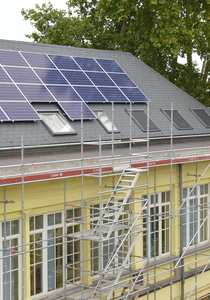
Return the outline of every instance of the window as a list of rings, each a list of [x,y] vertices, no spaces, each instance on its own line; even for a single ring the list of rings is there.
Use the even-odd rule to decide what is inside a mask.
[[[91,270],[97,272],[105,268],[107,264],[112,256],[114,250],[119,241],[119,236],[122,240],[122,235],[125,235],[125,231],[121,230],[117,230],[112,232],[112,233],[108,239],[102,242],[95,241],[91,241]],[[116,256],[112,266],[114,267],[114,264],[123,264],[129,250],[131,242],[131,237],[129,236],[123,243],[119,250],[118,255]],[[109,203],[110,211],[111,212],[107,212],[103,218],[102,226],[107,223],[110,225],[113,224],[114,217],[114,213],[121,205],[122,200],[114,202],[116,203]],[[95,228],[95,225],[99,223],[100,217],[100,211],[102,211],[99,204],[93,204],[91,211],[92,215],[91,216],[91,223],[93,224],[91,228]],[[118,221],[118,225],[128,225],[129,219],[128,215],[130,210],[130,205],[128,204],[124,206],[124,209],[120,216]],[[106,205],[106,203],[103,203],[103,209]],[[112,209],[113,206],[113,211]],[[106,237],[106,232],[105,235]]]
[[[30,260],[31,292],[31,296],[41,294],[45,295],[49,292],[53,291],[57,289],[63,288],[65,276],[69,283],[74,282],[79,275],[78,273],[80,257],[80,241],[74,239],[70,237],[67,237],[67,243],[65,243],[64,236],[64,215],[61,211],[47,214],[34,216],[30,217]],[[67,234],[69,234],[80,231],[80,225],[76,221],[72,222],[67,222]],[[80,209],[73,209],[71,210],[67,210],[67,218],[74,218],[80,214]],[[66,264],[69,268],[63,268]]]
[[[143,110],[132,110],[131,113],[132,118],[135,122],[141,129],[143,131],[147,131],[147,115],[145,111]],[[149,117],[149,131],[160,131],[160,130],[154,122]],[[130,111],[126,110],[129,114],[130,114]]]
[[[2,239],[2,243],[1,247],[3,250],[2,254],[3,254],[2,272],[3,276],[2,275],[3,285],[3,291],[0,291],[0,298],[7,300],[19,300],[21,292],[20,285],[21,285],[20,278],[21,278],[19,269],[20,263],[20,256],[16,255],[20,250],[18,245],[20,245],[20,229],[19,220],[12,220],[6,222],[6,228],[4,228],[4,223],[2,223],[2,238],[6,233],[6,237]]]
[[[143,234],[143,254],[145,258],[148,254],[150,259],[156,256],[160,256],[169,252],[169,215],[170,193],[168,190],[163,192],[149,195],[149,199],[147,213],[145,209],[145,213],[149,216],[143,219],[143,225],[147,230]],[[147,253],[147,234],[149,237],[149,244],[148,246],[149,248]],[[148,196],[144,195],[143,198],[148,199]]]
[[[77,133],[75,131],[69,123],[65,120],[63,116],[62,116],[57,112],[39,112],[39,114],[42,120],[51,133],[55,135],[60,134],[73,134]]]
[[[106,241],[99,243],[101,242],[95,241],[91,241],[91,270],[97,272],[101,269],[105,268],[105,267],[114,248],[115,241],[114,236],[113,232],[111,236],[113,239],[111,238]],[[92,213],[91,217],[91,221],[94,225],[91,226],[91,228],[94,228],[96,224],[98,224],[100,217],[100,205],[98,204],[94,204],[92,209],[91,212]],[[114,219],[113,213],[109,213],[111,214],[106,214],[106,220],[107,221],[103,220],[103,224],[106,222],[110,222],[108,221]],[[104,202],[103,207],[107,206]],[[101,267],[100,265],[101,262]]]
[[[120,132],[119,131],[114,125],[108,117],[103,111],[94,111],[94,112],[96,115],[99,121],[108,133],[111,133],[112,131],[116,132]]]
[[[206,128],[210,128],[210,115],[203,109],[191,109],[191,110],[193,113],[198,119]]]
[[[194,129],[191,126],[177,110],[173,110],[173,112],[172,116],[173,122],[177,129],[182,130]],[[162,110],[162,112],[166,115],[169,120],[171,120],[171,110],[167,109],[169,110]]]
[[[209,188],[207,183],[204,185],[199,185],[195,188],[189,187],[183,189],[183,200],[184,202],[182,207],[183,221],[182,228],[182,232],[183,248],[189,245],[194,245],[202,242],[208,240],[208,220],[205,221],[202,227],[198,230],[200,226],[205,218],[207,214],[206,205],[208,208],[209,196],[208,192]]]
[[[31,230],[30,239],[30,269],[31,291],[31,296],[34,295],[38,294],[43,292],[43,249],[42,251],[43,243],[44,226],[43,223],[43,215],[39,215],[30,218],[30,232]]]

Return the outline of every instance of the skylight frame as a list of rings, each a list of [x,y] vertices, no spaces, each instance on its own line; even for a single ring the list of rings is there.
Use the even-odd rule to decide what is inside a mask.
[[[60,112],[55,110],[52,111],[46,110],[42,111],[38,111],[39,117],[40,115],[41,120],[46,128],[49,130],[52,135],[62,135],[77,134],[76,130],[75,130],[69,122],[64,117]],[[51,123],[50,125],[51,120],[50,119],[48,123],[43,117],[44,113],[46,115],[50,115],[55,116],[57,120],[55,121],[64,122],[62,123],[66,125],[65,126],[69,127],[69,130],[61,131],[62,130],[58,130],[56,131],[53,127]],[[56,127],[56,124],[55,125]]]
[[[179,130],[192,130],[193,128],[189,123],[177,109],[173,109],[173,125]],[[182,127],[184,128],[179,127],[178,123],[175,122],[174,113],[174,112],[178,113],[179,117],[180,117],[190,126],[188,127]],[[171,109],[160,109],[163,113],[168,119],[170,121],[171,121],[171,117],[168,115],[166,111],[172,112],[171,111]]]
[[[107,132],[110,133],[114,132],[115,133],[120,133],[120,131],[113,123],[107,115],[102,109],[96,110],[98,109],[94,109],[93,111],[96,116],[98,121]],[[106,120],[102,120],[103,117],[106,118],[107,118],[107,122],[109,122],[111,126],[111,129],[108,128],[106,124],[105,125]],[[97,114],[102,112],[103,116],[101,116],[101,119],[100,116]]]
[[[208,125],[196,114],[194,110],[199,110],[205,112],[208,117],[209,115],[209,120],[210,118],[210,116],[204,108],[190,108],[191,111],[196,118],[201,122],[204,127],[209,128],[210,128],[210,124]]]
[[[144,126],[140,123],[138,121],[135,117],[135,116],[132,115],[132,112],[141,112],[139,113],[143,112],[147,119],[147,114],[145,110],[146,109],[133,109],[130,111],[129,109],[126,109],[126,111],[128,114],[136,124],[143,132],[147,132],[147,124],[146,122],[146,127],[142,127]],[[151,122],[157,127],[154,129],[149,129],[149,132],[158,132],[162,130],[157,126],[157,125],[151,118],[150,116],[149,118],[149,122]],[[131,112],[131,115],[130,113]]]

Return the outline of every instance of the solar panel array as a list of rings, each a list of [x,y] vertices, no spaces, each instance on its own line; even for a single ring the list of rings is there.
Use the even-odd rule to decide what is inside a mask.
[[[70,119],[92,119],[96,117],[86,103],[124,102],[148,102],[147,98],[118,64],[115,60],[65,56],[0,50],[0,121],[33,120],[41,119],[30,103],[37,102],[57,103]]]

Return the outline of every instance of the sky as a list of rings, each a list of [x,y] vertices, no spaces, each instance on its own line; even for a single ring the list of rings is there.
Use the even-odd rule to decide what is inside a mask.
[[[50,2],[53,4],[54,8],[63,9],[67,10],[67,5],[65,4],[67,0],[29,0],[0,0],[0,39],[14,40],[23,41],[33,41],[25,36],[25,34],[30,34],[34,31],[32,26],[31,26],[29,21],[24,21],[21,12],[22,8],[27,9],[31,8],[35,8],[35,4],[41,4]]]

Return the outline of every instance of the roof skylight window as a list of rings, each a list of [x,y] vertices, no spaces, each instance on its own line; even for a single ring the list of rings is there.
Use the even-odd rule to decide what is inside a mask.
[[[193,113],[198,119],[206,128],[210,128],[210,115],[203,109],[197,108],[199,109],[191,109],[191,110]]]
[[[46,126],[51,132],[51,133],[55,135],[64,134],[75,134],[76,132],[71,126],[59,113],[60,112],[39,112],[39,114],[42,120]]]
[[[172,116],[173,122],[177,129],[182,130],[194,129],[191,126],[177,110],[173,110],[173,112]],[[168,117],[169,120],[171,120],[171,110],[169,109],[164,109],[166,110],[162,110],[164,114]]]
[[[147,131],[147,115],[145,111],[143,110],[132,110],[131,113],[132,118],[135,122],[141,129],[143,132]],[[152,120],[153,119],[149,118],[149,131],[160,131],[160,130],[157,126]],[[130,111],[128,110],[127,111],[130,115]]]
[[[111,133],[112,131],[116,132],[120,132],[119,131],[117,128],[103,111],[96,111],[94,110],[95,115],[96,115],[98,120],[108,133]]]

